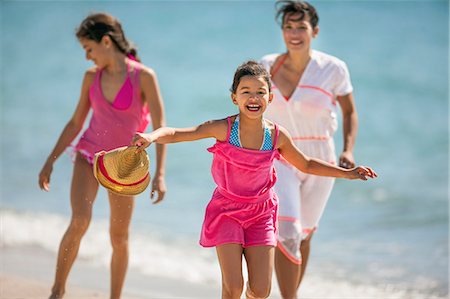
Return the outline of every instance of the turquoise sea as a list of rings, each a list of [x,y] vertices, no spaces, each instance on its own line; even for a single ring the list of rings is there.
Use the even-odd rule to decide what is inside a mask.
[[[449,211],[448,201],[449,109],[449,5],[447,1],[313,1],[320,15],[320,34],[313,44],[314,48],[339,57],[346,62],[350,70],[360,123],[355,155],[358,163],[372,166],[380,174],[378,179],[368,182],[338,180],[313,243],[314,248],[307,275],[319,282],[327,283],[339,298],[365,298],[364,291],[354,293],[350,290],[370,290],[371,298],[378,298],[388,290],[396,298],[444,298],[448,297]],[[134,42],[144,63],[156,71],[165,103],[168,126],[189,126],[235,113],[228,91],[235,67],[247,59],[259,59],[265,54],[285,51],[280,30],[274,19],[274,1],[0,1],[1,78],[0,105],[1,159],[0,192],[1,248],[37,246],[54,254],[70,217],[69,191],[72,166],[70,154],[62,155],[55,165],[49,193],[41,192],[36,181],[40,169],[77,104],[83,73],[90,65],[74,35],[75,28],[89,12],[106,11],[119,18],[129,39]],[[191,143],[170,145],[168,149],[167,176],[168,193],[163,203],[151,206],[148,191],[137,198],[132,230],[130,271],[163,277],[184,279],[197,283],[220,283],[220,273],[215,263],[215,252],[197,245],[204,210],[214,188],[210,173],[211,154],[205,150],[214,140],[205,140]],[[110,247],[107,234],[109,209],[106,192],[101,190],[95,203],[93,223],[82,245],[80,256],[93,264],[108,267]],[[337,149],[342,149],[342,126],[336,135]],[[148,153],[154,161],[154,149]]]

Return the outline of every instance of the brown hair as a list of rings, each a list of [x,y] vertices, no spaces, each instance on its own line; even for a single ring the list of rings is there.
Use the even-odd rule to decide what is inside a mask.
[[[109,36],[116,48],[122,53],[128,56],[132,55],[135,60],[140,61],[135,46],[129,42],[125,35],[120,22],[114,17],[106,13],[94,13],[85,18],[77,29],[76,34],[77,38],[83,38],[95,41],[98,44],[105,35]]]
[[[233,83],[230,89],[231,93],[236,93],[236,91],[242,77],[246,76],[261,77],[265,80],[268,86],[269,92],[271,89],[270,76],[266,69],[260,64],[253,60],[249,60],[240,65],[237,69],[234,75]]]
[[[309,17],[310,23],[313,29],[318,25],[319,19],[316,9],[312,5],[305,1],[291,0],[280,0],[282,1],[277,1],[276,6],[277,13],[275,18],[280,24],[279,20],[281,19],[281,26],[283,26],[286,19],[286,17],[299,14],[299,18],[294,21],[300,21],[304,19],[307,14]]]

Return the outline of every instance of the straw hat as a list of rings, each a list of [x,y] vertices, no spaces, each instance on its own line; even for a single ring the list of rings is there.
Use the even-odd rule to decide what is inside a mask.
[[[136,195],[143,192],[147,187],[150,181],[149,168],[150,161],[145,151],[137,151],[135,146],[117,148],[108,152],[102,151],[95,154],[93,169],[95,177],[101,185],[113,192],[122,195]]]

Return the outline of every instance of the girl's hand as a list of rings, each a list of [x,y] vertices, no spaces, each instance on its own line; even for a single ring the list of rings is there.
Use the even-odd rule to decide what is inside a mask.
[[[53,164],[47,161],[44,165],[42,169],[39,174],[39,185],[41,189],[48,192],[50,187],[50,178],[53,168]]]
[[[352,152],[348,151],[343,151],[339,158],[339,166],[343,168],[350,169],[354,167],[355,167],[354,157],[353,156]]]
[[[368,178],[366,177],[375,178],[377,177],[377,175],[371,168],[363,166],[359,166],[354,168],[349,171],[350,176],[347,178],[351,179],[355,179],[368,180]]]
[[[138,148],[138,150],[142,150],[148,147],[153,141],[149,138],[148,134],[140,133],[136,132],[132,140],[131,145],[139,147]]]
[[[167,190],[166,187],[164,176],[155,174],[155,175],[152,181],[152,187],[151,194],[152,204],[156,204],[163,200],[165,194]],[[154,198],[155,194],[156,191],[158,194],[155,200]]]

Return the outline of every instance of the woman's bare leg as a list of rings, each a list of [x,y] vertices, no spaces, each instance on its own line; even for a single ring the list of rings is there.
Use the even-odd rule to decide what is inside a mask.
[[[110,221],[110,234],[112,246],[111,271],[111,292],[110,299],[116,299],[120,298],[126,275],[128,265],[129,253],[128,239],[129,233],[129,227],[134,206],[134,197],[130,196],[124,196],[108,192],[111,212]]]
[[[294,263],[287,258],[279,248],[276,249],[275,256],[275,267],[277,279],[281,295],[283,299],[296,299],[298,290],[305,273],[310,251],[310,244],[313,232],[311,232],[306,239],[301,242],[300,248],[302,260],[302,264],[300,265]]]
[[[300,277],[297,288],[298,289],[303,278],[305,273],[307,264],[309,259],[310,249],[311,240],[314,233],[315,232],[311,232],[301,243],[300,245],[300,249],[302,258],[301,270]]]
[[[68,275],[77,256],[81,240],[89,225],[91,218],[93,205],[98,189],[98,184],[92,172],[92,167],[79,153],[75,161],[72,180],[71,191],[71,201],[72,215],[70,224],[65,233],[60,244],[57,261],[55,279],[50,297],[51,299],[62,298],[65,292],[65,287]]]
[[[283,299],[297,299],[297,289],[299,284],[301,273],[301,265],[294,263],[286,257],[282,251],[277,247],[275,251],[275,267],[276,275],[281,295]]]

